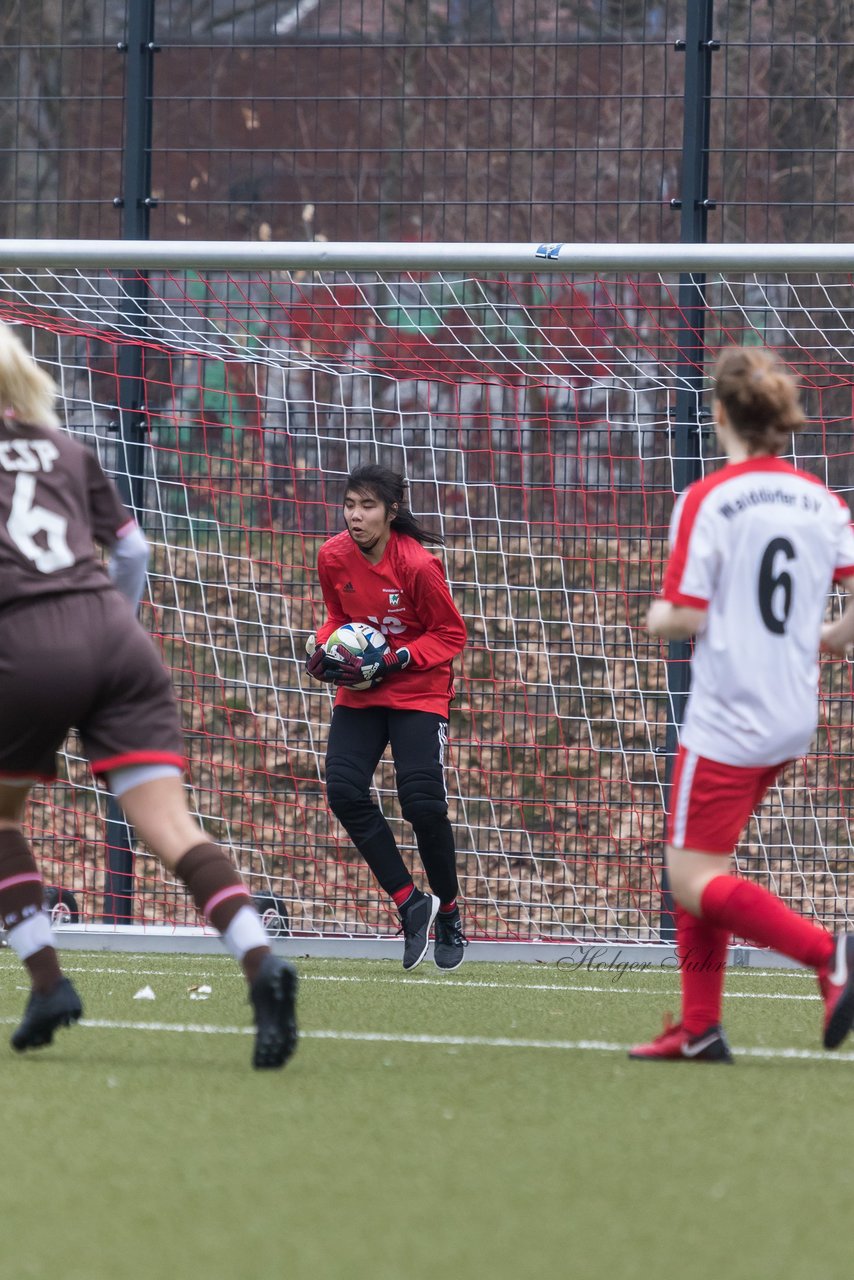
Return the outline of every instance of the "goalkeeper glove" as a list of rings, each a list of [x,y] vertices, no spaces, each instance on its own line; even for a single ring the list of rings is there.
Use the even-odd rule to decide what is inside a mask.
[[[381,677],[404,669],[409,665],[411,658],[410,652],[406,647],[401,647],[395,651],[390,648],[387,649],[383,657],[381,669],[377,675]]]
[[[323,646],[318,645],[307,659],[306,670],[309,675],[318,680],[326,682],[334,681],[339,670],[338,665],[331,663]]]
[[[387,649],[378,669],[370,676],[366,676],[364,668],[372,665],[363,658],[351,653],[342,646],[338,646],[337,653],[341,661],[332,677],[337,685],[348,687],[369,680],[371,688],[378,684],[387,675],[404,669],[410,661],[409,649],[402,648],[395,651]]]

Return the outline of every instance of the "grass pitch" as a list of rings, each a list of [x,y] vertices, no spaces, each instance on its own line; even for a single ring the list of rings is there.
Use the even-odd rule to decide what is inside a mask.
[[[658,1031],[663,1009],[679,1009],[675,974],[469,963],[445,976],[427,962],[409,977],[389,962],[300,961],[302,1044],[283,1072],[256,1073],[250,1069],[251,1037],[242,979],[228,958],[65,954],[66,966],[85,999],[85,1023],[57,1034],[54,1046],[19,1057],[3,1048],[3,1275],[42,1280],[188,1280],[425,1280],[443,1276],[522,1280],[541,1276],[657,1280],[837,1277],[851,1269],[846,1220],[854,1181],[854,1041],[833,1056],[819,1050],[821,1007],[810,974],[733,970],[724,1014],[736,1065],[631,1063],[625,1047]],[[12,954],[0,955],[0,1019],[10,1031],[26,1000],[22,974]],[[190,987],[211,986],[206,1000],[191,1000]],[[156,1000],[133,999],[147,985]]]

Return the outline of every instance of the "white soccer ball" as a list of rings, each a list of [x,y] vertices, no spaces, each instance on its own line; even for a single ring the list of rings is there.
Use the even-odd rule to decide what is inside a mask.
[[[341,646],[350,653],[363,658],[365,665],[363,669],[366,677],[364,681],[347,687],[356,690],[363,690],[371,687],[371,680],[381,667],[383,658],[388,646],[386,639],[378,629],[367,623],[351,622],[339,627],[325,642],[324,649],[328,657],[333,661],[342,661],[336,650]]]

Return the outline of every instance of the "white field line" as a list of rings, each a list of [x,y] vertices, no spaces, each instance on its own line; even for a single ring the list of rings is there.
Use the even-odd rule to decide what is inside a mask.
[[[431,986],[450,988],[483,988],[516,991],[537,991],[569,993],[613,993],[650,996],[674,996],[674,988],[622,987],[611,984],[604,985],[560,984],[516,984],[480,981],[457,981],[445,979],[365,978],[355,976],[303,975],[300,982],[308,981],[385,983],[394,985]],[[756,992],[726,992],[726,998],[812,1001],[820,999],[818,991],[812,994]]]
[[[505,1048],[570,1052],[626,1053],[632,1046],[625,1044],[592,1040],[548,1040],[520,1038],[387,1033],[383,1032],[358,1032],[334,1030],[301,1031],[300,1038],[332,1041],[410,1045],[446,1048]],[[84,1028],[141,1032],[242,1036],[252,1035],[254,1028],[223,1025],[120,1021],[83,1019],[78,1025]],[[749,1047],[736,1049],[736,1056],[770,1060],[838,1061],[854,1062],[854,1052],[828,1054],[817,1051],[792,1048],[766,1048]],[[0,1024],[14,1024],[18,1019],[2,1018]]]
[[[501,989],[538,989],[541,984],[526,984],[482,981],[466,978],[458,972],[438,978],[323,974],[300,973],[303,980],[375,983],[431,984],[449,986],[480,986]],[[181,971],[177,969],[155,970],[126,965],[99,965],[78,963],[83,958],[78,952],[76,965],[62,964],[65,972],[167,977],[171,976],[197,978],[202,970]],[[805,968],[780,969],[765,969],[737,966],[732,966],[727,969],[728,980],[745,978],[752,981],[771,978],[803,980],[811,978],[811,972]],[[553,968],[562,973],[606,973],[623,974],[626,968],[619,964],[584,964],[561,967],[508,962],[502,965],[503,969],[527,972],[540,972]],[[659,971],[657,967],[636,971],[637,976],[654,977],[657,971],[675,976],[679,972],[673,965]],[[0,974],[5,970],[19,970],[20,966],[14,957],[6,953],[5,958],[0,958]],[[238,979],[240,975],[238,969],[231,969],[220,976]],[[326,958],[304,957],[313,963],[324,964],[330,963]],[[299,967],[300,957],[286,957]],[[570,989],[563,984],[555,984],[555,989]],[[222,963],[230,965],[228,957],[223,953]],[[332,963],[343,963],[338,959]]]
[[[442,987],[447,990],[460,989],[486,989],[506,991],[541,991],[548,992],[602,994],[608,993],[647,996],[674,996],[673,987],[657,988],[640,986],[624,987],[609,983],[605,985],[558,983],[506,983],[490,981],[448,978],[418,978],[315,974],[300,973],[300,983],[323,982],[342,984]],[[164,978],[199,979],[199,971],[156,970],[118,967],[73,966],[63,965],[63,971],[70,974],[89,974],[143,978]],[[727,990],[726,999],[757,999],[803,1001],[814,1001],[820,999],[819,993],[742,992]],[[216,976],[216,980],[242,981],[241,975],[236,971]],[[13,968],[13,966],[0,966],[0,971]]]
[[[356,974],[300,973],[300,982],[354,983],[359,986],[408,987],[445,987],[447,992],[456,989],[486,989],[490,991],[559,991],[571,995],[606,995],[609,991],[621,996],[673,996],[673,987],[618,987],[612,981],[601,987],[590,984],[554,982],[492,982],[471,978],[426,978],[366,977]],[[119,965],[72,965],[64,964],[63,973],[105,974],[109,977],[153,978],[186,978],[199,980],[201,970],[155,969],[140,969]],[[818,992],[803,993],[768,991],[726,991],[726,1000],[819,1000]],[[770,977],[761,970],[730,970],[728,978],[753,977]],[[235,968],[232,973],[217,974],[215,981],[242,982],[242,974]],[[20,973],[18,964],[0,964],[0,973],[9,970]],[[785,977],[805,978],[808,973],[796,972]],[[781,977],[775,970],[773,977]]]

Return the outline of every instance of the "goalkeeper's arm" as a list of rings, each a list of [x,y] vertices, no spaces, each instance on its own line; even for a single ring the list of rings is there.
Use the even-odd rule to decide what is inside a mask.
[[[452,660],[464,649],[467,638],[466,624],[453,602],[441,562],[434,557],[425,570],[421,572],[411,588],[417,613],[425,632],[408,643],[409,656],[405,664],[415,670],[427,670]]]

